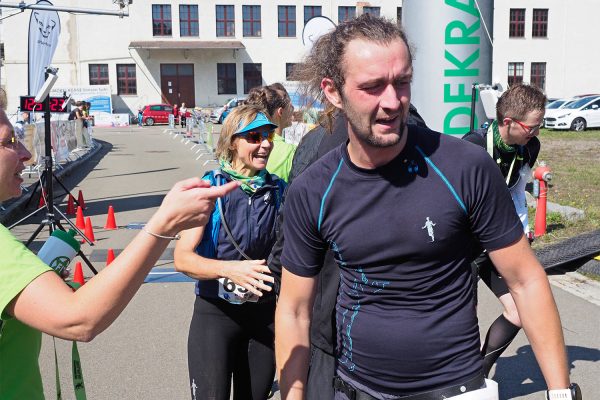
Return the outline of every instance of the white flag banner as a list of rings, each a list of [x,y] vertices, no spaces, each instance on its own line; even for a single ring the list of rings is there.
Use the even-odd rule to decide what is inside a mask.
[[[60,32],[60,20],[57,11],[39,10],[32,10],[30,18],[29,31],[28,65],[29,69],[28,82],[28,87],[29,95],[35,96],[44,84],[45,80],[45,69],[50,65],[58,43]],[[42,5],[52,5],[52,3],[46,0],[40,0],[35,4]]]

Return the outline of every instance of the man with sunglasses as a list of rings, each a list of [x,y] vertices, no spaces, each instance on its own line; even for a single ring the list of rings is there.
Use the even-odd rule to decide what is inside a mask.
[[[531,170],[537,158],[540,148],[540,142],[537,137],[545,112],[546,97],[539,89],[530,85],[520,84],[513,86],[502,94],[496,105],[497,118],[488,128],[469,133],[462,138],[484,147],[497,164],[511,193],[515,208],[521,220],[525,234],[530,238],[530,230],[528,224],[528,213],[525,195],[525,186],[531,175]],[[485,283],[499,300],[503,307],[503,312],[494,322],[488,330],[482,349],[484,360],[484,375],[488,375],[493,365],[519,332],[522,326],[516,305],[507,285],[491,262],[487,252],[483,252],[473,263],[473,267]]]

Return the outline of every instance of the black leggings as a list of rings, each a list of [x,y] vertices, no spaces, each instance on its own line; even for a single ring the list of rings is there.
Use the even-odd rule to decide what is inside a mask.
[[[203,298],[197,295],[194,307],[194,313],[191,321],[188,340],[188,362],[190,385],[192,400],[230,400],[231,379],[233,375],[233,400],[266,400],[273,382],[275,371],[274,348],[274,321],[275,299],[258,303],[246,303],[239,305],[233,305],[221,299]]]

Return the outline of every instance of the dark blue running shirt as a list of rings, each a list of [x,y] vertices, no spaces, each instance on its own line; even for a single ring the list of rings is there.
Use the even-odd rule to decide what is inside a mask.
[[[475,238],[488,250],[503,248],[519,240],[523,233],[508,190],[497,167],[487,153],[477,145],[421,128],[409,126],[407,143],[401,154],[385,166],[371,170],[361,169],[350,162],[346,143],[328,153],[297,177],[289,188],[285,204],[284,245],[282,264],[291,273],[307,277],[318,274],[326,249],[333,248],[340,268],[341,279],[336,308],[338,366],[351,378],[376,391],[400,396],[434,389],[457,383],[478,373],[482,367],[479,345],[479,334],[473,292],[472,276],[469,263]]]

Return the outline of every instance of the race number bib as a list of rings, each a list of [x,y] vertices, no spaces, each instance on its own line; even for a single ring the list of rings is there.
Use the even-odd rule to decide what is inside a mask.
[[[259,297],[255,294],[252,293],[245,288],[238,285],[232,281],[227,278],[218,278],[219,289],[218,293],[219,297],[233,304],[242,304],[246,302],[257,302]]]

